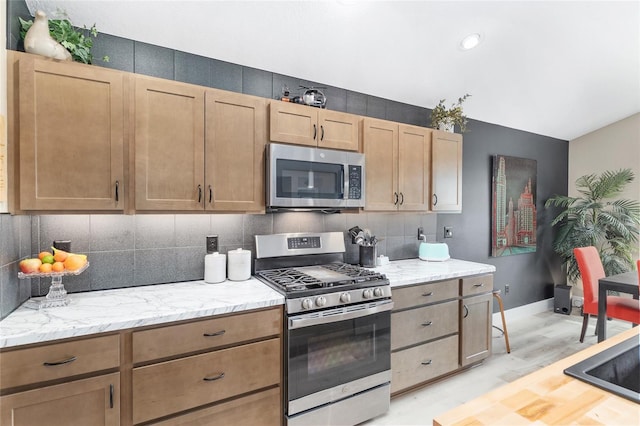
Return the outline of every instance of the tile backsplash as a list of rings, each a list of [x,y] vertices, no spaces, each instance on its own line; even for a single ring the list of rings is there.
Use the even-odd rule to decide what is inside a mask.
[[[346,235],[348,229],[357,225],[371,230],[378,238],[378,254],[387,255],[392,260],[416,257],[419,242],[416,235],[418,227],[423,227],[429,241],[435,241],[437,216],[430,213],[356,213],[327,214],[315,212],[291,212],[256,215],[234,214],[82,215],[0,216],[0,297],[0,318],[4,317],[30,296],[46,295],[50,283],[48,279],[31,279],[30,285],[17,279],[17,265],[20,259],[37,255],[40,251],[49,250],[54,240],[71,240],[71,251],[89,255],[90,267],[80,275],[64,277],[63,283],[69,293],[87,291],[203,279],[206,235],[219,235],[219,251],[223,253],[236,248],[250,249],[255,257],[254,236],[263,234],[297,232],[338,231],[345,233],[346,262],[358,263],[358,249]]]

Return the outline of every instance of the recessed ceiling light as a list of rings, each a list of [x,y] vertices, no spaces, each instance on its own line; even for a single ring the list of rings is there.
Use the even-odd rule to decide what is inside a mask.
[[[460,47],[464,50],[468,50],[472,49],[477,46],[480,42],[481,37],[479,33],[475,33],[467,36],[463,38],[460,44]]]

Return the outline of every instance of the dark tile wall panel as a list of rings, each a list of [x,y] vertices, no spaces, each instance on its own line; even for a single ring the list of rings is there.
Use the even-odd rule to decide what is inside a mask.
[[[117,70],[129,72],[134,72],[134,41],[114,36],[107,34],[99,33],[93,44],[92,53],[94,58],[93,63],[94,65]],[[110,61],[106,62],[101,59],[105,56],[108,56]]]
[[[367,96],[363,94],[356,92],[351,91],[347,91],[346,96],[346,112],[353,114],[360,115],[366,115],[367,111]]]
[[[378,97],[372,96],[367,96],[366,116],[376,118],[382,119],[386,119],[386,100]]]
[[[242,66],[214,59],[211,59],[210,72],[210,86],[216,88],[241,93],[242,91]]]
[[[136,41],[134,43],[134,72],[150,76],[173,80],[175,79],[174,68],[175,54],[174,50]]]
[[[269,72],[253,68],[243,67],[242,72],[242,93],[261,97],[270,98],[273,92],[273,81],[272,74]]]
[[[211,61],[209,58],[177,51],[175,51],[175,80],[183,82],[203,86],[211,86]]]
[[[18,263],[23,259],[31,256],[31,216],[14,216],[7,214],[0,214],[0,319],[4,318],[30,297],[32,290],[31,280],[18,280]]]

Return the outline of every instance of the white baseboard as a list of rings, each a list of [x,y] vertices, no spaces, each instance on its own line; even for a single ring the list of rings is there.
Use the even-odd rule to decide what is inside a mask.
[[[550,298],[544,300],[506,310],[505,311],[505,318],[507,322],[531,316],[541,312],[549,311],[553,311],[554,307],[554,298]],[[494,313],[492,318],[493,324],[501,325],[501,316],[499,311]]]

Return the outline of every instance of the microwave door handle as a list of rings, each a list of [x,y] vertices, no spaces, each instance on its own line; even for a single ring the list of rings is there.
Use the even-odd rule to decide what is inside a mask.
[[[348,174],[349,172],[349,166],[345,165],[343,169],[342,180],[343,195],[342,198],[346,200],[347,198],[348,200],[349,190],[349,186],[348,188],[349,182]]]

